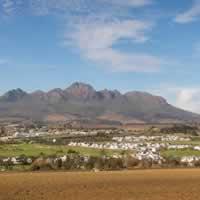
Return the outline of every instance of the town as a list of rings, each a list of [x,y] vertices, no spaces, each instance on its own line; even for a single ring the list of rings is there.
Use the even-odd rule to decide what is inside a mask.
[[[17,124],[1,125],[0,150],[0,167],[1,171],[13,169],[46,169],[95,170],[124,169],[144,168],[189,167],[200,167],[200,138],[197,126],[172,125],[171,127],[159,129],[155,127],[151,127],[138,130],[118,128],[75,128],[65,124],[49,125],[35,125],[24,126]]]

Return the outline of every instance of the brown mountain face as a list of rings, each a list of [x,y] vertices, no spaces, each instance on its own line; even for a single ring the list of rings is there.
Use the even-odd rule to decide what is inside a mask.
[[[167,99],[165,99],[162,97],[158,96],[154,96],[146,92],[142,92],[134,91],[133,92],[129,92],[124,95],[133,101],[137,102],[138,101],[144,101],[145,104],[151,104],[162,105],[166,105],[168,104],[166,100]]]
[[[112,91],[105,89],[99,92],[102,97],[103,98],[109,100],[111,100],[115,98],[120,97],[122,96],[120,92],[116,90]]]
[[[90,99],[94,97],[95,97],[96,93],[96,92],[93,87],[87,84],[81,83],[75,82],[77,83],[74,83],[69,87],[65,90],[65,93],[71,96],[72,97],[78,98],[79,99],[83,99],[85,100]]]
[[[34,98],[41,99],[45,99],[46,97],[46,93],[40,90],[38,90],[33,92],[29,95],[32,96]]]
[[[76,82],[66,89],[64,90],[58,88],[46,92],[40,91],[36,91],[32,93],[27,93],[20,89],[12,90],[0,97],[0,121],[6,118],[18,119],[43,121],[47,120],[63,121],[72,120],[101,120],[113,122],[129,123],[134,122],[149,122],[153,123],[166,122],[183,122],[200,121],[200,115],[185,111],[177,108],[167,103],[167,102],[164,98],[144,92],[133,91],[123,94],[116,90],[112,91],[107,89],[100,91],[96,91],[91,85]]]
[[[56,102],[54,103],[61,101],[67,101],[67,94],[62,90],[58,88],[56,89],[54,89],[46,93],[46,98],[47,102],[48,100],[52,102]]]

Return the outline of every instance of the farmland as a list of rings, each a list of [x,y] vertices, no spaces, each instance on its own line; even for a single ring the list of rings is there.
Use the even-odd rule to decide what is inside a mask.
[[[182,200],[188,200],[199,199],[200,191],[199,192],[200,180],[200,169],[177,169],[173,170],[169,169],[170,170],[140,170],[132,171],[110,172],[100,172],[96,173],[86,172],[76,172],[78,173],[70,172],[54,172],[20,173],[4,173],[0,174],[0,200],[16,200],[27,199],[31,200],[36,199],[46,199],[53,200],[57,199],[62,200],[66,199],[71,200],[84,200],[88,199],[93,200],[119,200],[123,199],[138,200],[167,200],[171,199]]]
[[[70,150],[72,150],[82,154],[85,155],[99,156],[102,152],[102,150],[101,149],[97,149],[80,147],[72,147],[61,145],[55,145],[35,144],[9,144],[7,145],[0,145],[0,157],[8,157],[25,155],[26,156],[34,156],[36,157],[42,155],[40,154],[47,156],[55,156],[53,155],[60,156],[65,155]],[[109,150],[104,150],[104,153],[108,155],[111,155],[115,153],[119,154],[123,151],[117,150],[111,150],[107,149]]]
[[[200,151],[195,150],[191,149],[182,149],[178,150],[167,150],[161,151],[162,155],[164,155],[168,157],[169,156],[175,156],[180,158],[186,156],[200,156]]]

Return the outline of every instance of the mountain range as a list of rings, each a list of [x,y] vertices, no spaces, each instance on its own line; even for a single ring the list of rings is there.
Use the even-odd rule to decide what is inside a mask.
[[[175,107],[169,104],[164,98],[150,94],[145,92],[133,91],[123,94],[116,90],[111,91],[106,89],[105,90],[97,91],[91,86],[87,84],[76,82],[69,87],[63,90],[64,89],[57,88],[46,92],[38,90],[32,93],[28,93],[20,89],[16,89],[9,91],[0,97],[0,121],[9,121],[14,120],[18,121],[29,120],[52,122],[61,121],[86,120],[91,121],[101,121],[110,123],[114,122],[125,123],[160,123],[183,122],[200,121],[200,115],[189,112]]]

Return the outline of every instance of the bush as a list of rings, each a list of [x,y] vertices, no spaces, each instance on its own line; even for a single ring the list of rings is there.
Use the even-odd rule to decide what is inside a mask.
[[[62,163],[63,168],[67,170],[81,169],[84,165],[84,158],[78,155],[70,155],[72,156],[67,156],[67,157],[66,161]]]
[[[20,155],[18,159],[22,165],[28,165],[29,163],[27,161],[28,159],[26,155]]]
[[[142,167],[145,168],[151,168],[153,163],[151,159],[145,159],[141,161]]]
[[[3,162],[5,163],[3,164],[5,167],[5,169],[12,170],[14,165],[12,161],[11,162],[11,158],[10,160],[9,158],[7,162]]]
[[[98,158],[93,156],[91,156],[88,161],[85,165],[85,168],[90,170],[95,168],[97,166],[95,166],[97,163]]]
[[[74,165],[74,163],[73,159],[69,159],[71,158],[69,157],[68,156],[65,162],[63,162],[63,165],[64,169],[68,170],[72,169],[73,165]]]
[[[105,163],[105,159],[101,157],[98,157],[95,163],[94,168],[101,170],[104,170]]]
[[[169,167],[176,167],[181,166],[181,163],[180,158],[176,157],[166,157],[165,160],[165,164]]]
[[[140,161],[137,159],[133,157],[129,157],[127,158],[126,167],[128,168],[132,168],[138,166]]]
[[[37,159],[33,162],[31,166],[32,168],[32,170],[36,170],[47,169],[53,169],[53,163],[52,159],[47,158],[49,159],[39,158]]]
[[[67,152],[67,154],[78,154],[80,153],[72,149],[69,149]]]
[[[194,163],[195,168],[196,167],[200,167],[200,160],[196,161]]]
[[[124,168],[122,159],[120,158],[109,158],[105,160],[105,162],[104,169],[109,170],[118,170]]]
[[[62,168],[62,159],[58,158],[56,161],[56,166],[58,169]]]

